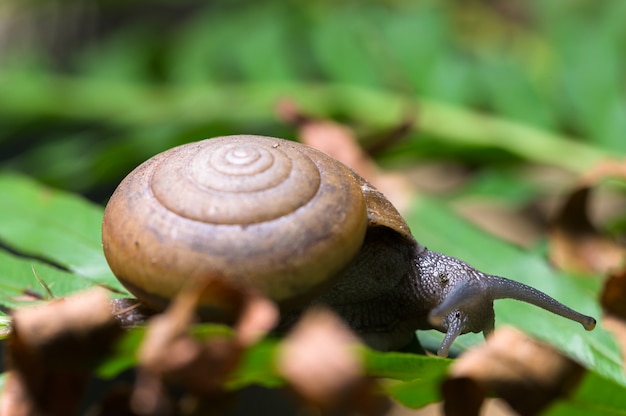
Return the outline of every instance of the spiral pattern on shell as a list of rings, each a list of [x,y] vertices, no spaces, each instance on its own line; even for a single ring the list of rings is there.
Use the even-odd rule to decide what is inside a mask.
[[[274,138],[258,136],[225,136],[176,147],[153,157],[131,172],[117,188],[106,207],[103,223],[103,244],[106,258],[112,270],[121,282],[142,301],[160,309],[187,284],[219,279],[256,287],[283,306],[314,297],[333,283],[337,275],[351,262],[361,247],[368,224],[366,205],[361,188],[363,181],[348,168],[321,152],[300,144]],[[223,306],[222,301],[208,295],[203,300],[204,315],[210,318],[220,315]]]
[[[291,147],[281,146],[274,140],[246,140],[246,136],[235,136],[226,140],[213,140],[180,147],[174,150],[168,159],[163,161],[155,171],[151,183],[155,197],[169,210],[189,219],[216,224],[249,224],[272,220],[288,214],[305,205],[316,195],[320,185],[320,174],[316,165],[304,153],[290,151]]]

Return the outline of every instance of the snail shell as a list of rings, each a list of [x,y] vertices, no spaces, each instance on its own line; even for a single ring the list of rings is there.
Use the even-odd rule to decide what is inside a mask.
[[[128,289],[146,304],[160,309],[186,285],[218,278],[256,287],[283,306],[313,298],[334,282],[333,278],[346,268],[360,250],[368,225],[368,213],[362,187],[367,184],[347,167],[321,152],[303,145],[270,137],[240,135],[221,137],[183,145],[158,154],[138,167],[124,179],[112,196],[106,208],[103,223],[103,245],[106,258],[113,272]],[[218,316],[223,313],[224,305],[208,296],[202,300],[203,316]],[[382,210],[389,202],[377,201]],[[398,214],[408,236],[408,229]]]

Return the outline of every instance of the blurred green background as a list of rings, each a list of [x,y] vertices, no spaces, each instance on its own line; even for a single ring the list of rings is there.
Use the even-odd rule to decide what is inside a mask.
[[[138,1],[6,0],[0,4],[0,167],[23,172],[51,185],[83,194],[103,204],[121,177],[146,158],[173,145],[222,134],[252,133],[295,138],[295,129],[276,118],[276,103],[287,97],[309,114],[345,121],[365,138],[393,128],[406,119],[415,121],[406,139],[377,155],[384,164],[395,166],[427,160],[453,160],[471,168],[499,171],[529,163],[545,164],[580,172],[605,156],[626,154],[626,2],[582,0],[523,1],[519,0],[416,1],[204,1],[180,0]]]

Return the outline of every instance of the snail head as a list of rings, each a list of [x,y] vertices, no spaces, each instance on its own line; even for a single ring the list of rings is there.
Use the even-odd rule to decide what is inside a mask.
[[[418,273],[416,289],[430,303],[429,321],[432,327],[446,333],[445,337],[438,351],[438,356],[447,356],[450,347],[458,335],[470,332],[482,332],[486,337],[494,330],[495,316],[493,306],[493,300],[508,298],[529,303],[581,324],[587,331],[595,328],[596,322],[594,318],[582,314],[564,305],[542,292],[530,286],[505,278],[484,273],[458,259],[425,249],[416,263]]]

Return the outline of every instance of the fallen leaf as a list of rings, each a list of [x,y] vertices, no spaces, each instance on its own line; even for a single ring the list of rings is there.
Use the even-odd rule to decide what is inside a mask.
[[[456,211],[475,225],[500,239],[514,244],[521,247],[532,247],[543,234],[543,229],[525,215],[512,209],[508,205],[489,200],[465,198],[462,202],[454,205]]]
[[[550,233],[550,258],[553,263],[562,269],[580,273],[606,273],[622,265],[626,257],[626,249],[607,236],[602,234],[594,225],[589,217],[588,208],[590,198],[593,190],[598,184],[608,178],[619,178],[626,179],[626,163],[615,161],[606,161],[591,170],[579,180],[578,184],[567,197],[553,220]]]
[[[180,293],[165,312],[152,318],[148,326],[146,335],[138,352],[139,365],[136,386],[131,398],[131,409],[138,415],[194,414],[181,411],[182,402],[202,398],[219,401],[226,395],[222,388],[225,377],[235,366],[241,354],[241,349],[233,338],[211,339],[205,342],[195,339],[189,332],[189,327],[196,317],[196,309],[201,293],[193,287]],[[175,397],[173,391],[180,389],[185,392],[182,398]]]
[[[356,137],[355,132],[349,127],[330,120],[319,120],[301,113],[294,103],[288,101],[284,101],[279,104],[278,112],[282,119],[297,126],[299,138],[301,142],[322,151],[350,167],[384,194],[401,213],[409,207],[412,187],[406,177],[402,175],[386,172],[380,169],[375,161],[364,151]],[[397,129],[400,134],[406,131],[405,122]]]
[[[605,160],[588,171],[582,178],[582,183],[595,184],[609,177],[626,178],[626,162],[622,160]]]
[[[2,397],[0,413],[8,416],[39,414],[76,414],[81,403],[90,374],[98,363],[107,356],[122,331],[110,312],[108,295],[104,289],[96,288],[74,296],[55,300],[43,305],[18,310],[13,313],[13,330],[7,341],[6,357],[9,370],[9,374]]]
[[[131,399],[131,409],[139,415],[178,414],[188,415],[204,413],[208,406],[213,412],[229,404],[231,396],[223,387],[228,376],[238,364],[245,346],[256,341],[274,326],[278,318],[276,306],[253,289],[229,284],[223,281],[214,280],[201,287],[188,287],[177,296],[166,311],[153,317],[149,323],[145,338],[138,353],[139,367],[136,387]],[[224,293],[240,310],[232,310],[238,317],[235,327],[235,336],[213,337],[203,341],[190,335],[190,325],[195,321],[199,302],[207,298],[207,293]]]
[[[389,405],[388,399],[381,395],[374,380],[364,375],[363,364],[355,347],[360,344],[358,337],[337,317],[330,311],[320,308],[311,310],[305,314],[281,344],[277,359],[277,369],[301,399],[322,410],[326,414],[335,414],[339,415],[350,414],[375,415],[383,414]]]
[[[600,298],[601,304],[605,311],[619,319],[626,321],[626,268],[622,268],[621,270],[611,273],[605,283]]]
[[[553,348],[532,339],[517,329],[503,326],[490,336],[485,344],[466,352],[452,365],[450,373],[442,386],[445,412],[447,416],[462,415],[466,416],[478,415],[486,397],[493,394],[503,399],[516,411],[522,415],[535,415],[556,399],[567,395],[580,381],[584,373],[582,367]]]
[[[626,268],[622,268],[621,270],[611,273],[609,277],[605,282],[600,297],[600,302],[606,313],[602,320],[603,326],[613,334],[621,348],[622,355],[626,357]],[[624,366],[626,371],[626,362]]]
[[[246,300],[243,304],[237,324],[235,326],[235,331],[238,343],[243,346],[251,345],[267,334],[273,328],[274,328],[280,317],[276,304],[255,290],[251,290],[246,293]]]

